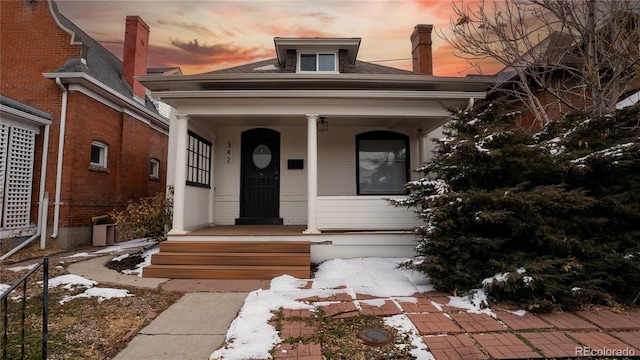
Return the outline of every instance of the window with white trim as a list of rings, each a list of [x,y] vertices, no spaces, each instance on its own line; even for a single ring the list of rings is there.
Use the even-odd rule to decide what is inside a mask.
[[[150,169],[149,176],[150,180],[159,180],[159,174],[160,162],[159,160],[155,158],[151,158],[150,161]]]
[[[382,195],[407,194],[405,186],[409,178],[409,162],[408,158],[409,142],[408,136],[390,131],[372,131],[356,135],[357,177],[358,195]]]
[[[187,162],[187,171],[186,182],[188,185],[204,187],[210,188],[211,162],[211,151],[212,143],[194,133],[189,130],[188,135]]]
[[[336,53],[309,53],[303,52],[298,54],[298,72],[337,72],[337,58]]]
[[[92,141],[91,146],[91,153],[90,166],[96,167],[107,168],[108,146],[106,143],[99,141]]]

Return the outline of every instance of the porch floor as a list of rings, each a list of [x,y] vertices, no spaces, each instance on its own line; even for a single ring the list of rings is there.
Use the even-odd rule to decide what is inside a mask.
[[[192,231],[185,235],[194,236],[255,236],[259,235],[264,236],[292,236],[301,235],[306,228],[306,225],[217,225]]]
[[[302,234],[307,227],[306,225],[217,225],[215,226],[194,230],[184,235],[171,235],[171,237],[188,236],[286,236],[315,235],[327,235],[375,233],[400,234],[412,233],[413,229],[401,230],[321,230],[321,234]]]

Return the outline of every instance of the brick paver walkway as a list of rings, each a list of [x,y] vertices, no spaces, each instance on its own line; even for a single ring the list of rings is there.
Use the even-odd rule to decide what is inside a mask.
[[[488,353],[492,358],[523,359],[540,357],[540,354],[536,353],[533,349],[524,342],[513,333],[487,333],[483,334],[473,334],[472,336]]]
[[[474,313],[448,305],[449,295],[437,292],[429,292],[406,297],[379,298],[374,296],[355,293],[355,300],[348,291],[338,290],[335,295],[322,298],[314,297],[298,299],[323,310],[326,317],[345,318],[361,314],[385,317],[403,314],[412,324],[423,343],[436,360],[458,359],[517,358],[590,357],[602,354],[615,356],[625,351],[625,355],[640,355],[640,312],[618,313],[607,310],[582,311],[571,313],[535,314],[527,312],[514,312],[498,309],[493,310],[491,315],[484,313]],[[301,341],[293,344],[279,344],[274,350],[274,359],[322,360],[321,343],[308,342],[315,329],[304,319],[315,315],[314,311],[285,309],[282,313],[284,317],[279,323],[280,337],[288,342]]]
[[[571,357],[576,355],[576,349],[579,345],[560,331],[549,331],[547,332],[530,332],[520,333],[520,335],[528,341],[536,348],[540,349],[545,357]]]
[[[487,359],[486,355],[482,353],[468,335],[462,334],[456,334],[458,335],[444,336],[436,336],[424,337],[422,338],[432,354],[437,359]]]

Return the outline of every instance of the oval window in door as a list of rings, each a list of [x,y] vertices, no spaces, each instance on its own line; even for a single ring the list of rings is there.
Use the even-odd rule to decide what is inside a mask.
[[[265,169],[270,163],[272,158],[272,154],[270,148],[264,144],[260,144],[253,150],[252,157],[253,162],[255,166],[259,169]]]

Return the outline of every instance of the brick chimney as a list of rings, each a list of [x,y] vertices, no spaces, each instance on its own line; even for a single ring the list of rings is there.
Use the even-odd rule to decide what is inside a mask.
[[[433,27],[433,25],[419,24],[415,26],[410,38],[412,46],[412,50],[413,72],[416,73],[429,75],[433,75],[432,43],[431,35]]]
[[[127,16],[126,21],[123,60],[123,74],[126,80],[133,90],[134,96],[140,99],[145,99],[145,87],[133,78],[136,76],[142,76],[146,75],[147,71],[148,44],[150,29],[148,25],[138,16]]]

